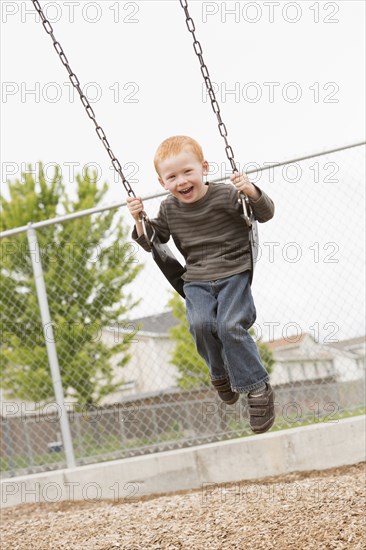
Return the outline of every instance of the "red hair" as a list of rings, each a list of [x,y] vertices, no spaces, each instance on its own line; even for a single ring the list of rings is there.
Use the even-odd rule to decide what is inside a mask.
[[[170,157],[178,154],[185,149],[189,149],[196,157],[199,162],[204,162],[204,157],[202,149],[198,142],[192,138],[187,136],[172,136],[163,141],[159,146],[155,154],[154,161],[155,170],[159,173],[158,166],[160,162]]]

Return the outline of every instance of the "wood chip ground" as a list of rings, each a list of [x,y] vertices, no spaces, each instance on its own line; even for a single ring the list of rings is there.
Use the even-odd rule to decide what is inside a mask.
[[[40,504],[26,504],[1,510],[1,550],[109,550],[116,549],[133,550],[184,549],[207,550],[247,549],[256,550],[303,550],[366,550],[365,512],[366,506],[365,490],[366,480],[365,463],[322,471],[315,471],[251,481],[206,486],[198,490],[158,496],[126,499],[122,501],[76,502],[63,502]]]

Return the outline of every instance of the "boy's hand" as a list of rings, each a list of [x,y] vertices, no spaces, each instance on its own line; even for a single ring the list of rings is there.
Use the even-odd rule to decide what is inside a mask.
[[[138,222],[140,214],[143,210],[143,203],[141,198],[139,197],[134,197],[128,196],[127,199],[127,206],[130,213],[136,222]]]
[[[236,172],[229,178],[235,187],[246,195],[254,200],[260,199],[260,193],[256,187],[250,182],[246,174],[241,174]]]

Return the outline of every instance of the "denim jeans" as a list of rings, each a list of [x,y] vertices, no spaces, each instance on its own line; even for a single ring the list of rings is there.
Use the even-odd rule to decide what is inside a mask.
[[[194,338],[198,352],[208,365],[212,380],[229,379],[233,391],[240,392],[248,392],[255,389],[270,379],[261,361],[257,347],[247,330],[254,324],[256,317],[256,312],[249,281],[249,271],[241,273],[213,281],[207,282],[184,282],[184,290],[186,298],[186,312],[191,334]]]

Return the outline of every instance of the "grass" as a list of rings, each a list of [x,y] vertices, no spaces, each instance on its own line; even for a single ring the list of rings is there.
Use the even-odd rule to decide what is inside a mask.
[[[114,436],[99,434],[104,443],[96,445],[90,434],[86,434],[75,446],[75,458],[79,464],[97,462],[122,458],[127,455],[132,456],[140,451],[149,451],[164,450],[164,443],[175,443],[182,442],[183,445],[198,444],[202,440],[211,436],[216,440],[226,440],[253,435],[246,421],[243,428],[243,420],[232,420],[228,421],[225,432],[221,433],[196,433],[188,438],[178,422],[172,423],[167,431],[158,436],[127,439],[123,441]],[[11,462],[7,457],[0,457],[0,471],[4,472],[22,470],[50,470],[54,466],[62,467],[61,465],[66,463],[66,457],[64,452],[58,453],[46,453],[34,455],[31,460],[25,455],[14,455]],[[334,415],[324,415],[317,418],[313,417],[289,420],[284,420],[279,417],[270,432],[290,429],[297,427],[323,423],[334,423],[342,419],[366,414],[366,407],[360,407],[351,411],[343,410]],[[138,451],[133,454],[133,450]],[[163,449],[159,448],[162,444]]]
[[[106,455],[117,454],[121,456],[125,455],[128,450],[145,448],[151,446],[155,446],[168,441],[176,441],[184,438],[184,433],[177,422],[174,422],[167,431],[158,436],[135,438],[122,441],[114,436],[109,436],[105,437],[99,434],[104,443],[96,445],[90,434],[86,434],[83,438],[74,444],[75,459],[80,464],[94,462],[98,462],[98,460],[109,460],[112,458],[102,458]],[[0,457],[0,472],[15,471],[21,469],[31,470],[41,466],[51,466],[54,464],[66,464],[66,456],[64,451],[56,453],[45,453],[33,455],[31,459],[26,455],[14,455],[11,462],[7,457]],[[44,470],[52,469],[45,467]]]
[[[348,418],[356,416],[365,415],[366,413],[366,407],[359,407],[351,411],[347,410],[340,411],[336,414],[332,415],[330,420],[328,415],[319,416],[317,419],[313,417],[296,419],[295,417],[292,422],[289,419],[285,420],[280,417],[276,420],[271,430],[271,432],[284,430],[316,424],[324,424],[326,423],[333,424],[344,418]],[[244,430],[241,422],[233,422],[227,427],[235,433],[235,437],[244,437],[246,436],[253,435],[249,428]],[[230,439],[233,437],[229,437],[225,439]]]

